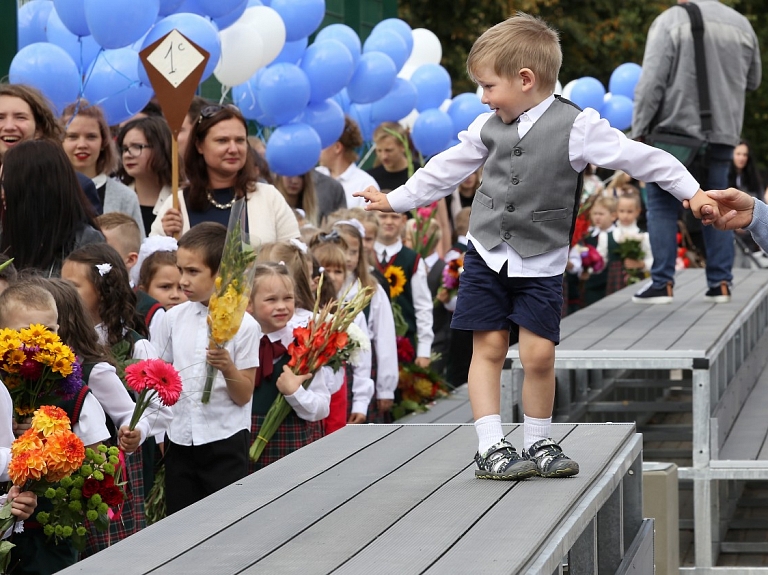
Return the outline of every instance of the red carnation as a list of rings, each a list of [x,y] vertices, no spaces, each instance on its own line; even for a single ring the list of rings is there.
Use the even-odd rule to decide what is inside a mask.
[[[102,499],[107,505],[111,507],[115,507],[119,505],[123,502],[124,498],[123,492],[116,486],[113,485],[102,489],[100,492]]]
[[[404,336],[397,336],[396,341],[398,361],[402,363],[411,363],[415,357],[415,351],[409,339]]]
[[[19,375],[23,378],[32,381],[37,381],[43,373],[43,366],[40,362],[30,359],[26,359],[19,367]]]
[[[91,477],[85,480],[82,489],[82,493],[84,498],[88,499],[94,495],[99,492],[99,488],[100,486],[99,481]]]

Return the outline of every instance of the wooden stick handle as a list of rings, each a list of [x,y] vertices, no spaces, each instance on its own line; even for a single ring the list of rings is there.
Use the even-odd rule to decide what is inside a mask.
[[[173,133],[172,140],[172,180],[171,184],[172,198],[172,205],[175,210],[179,210],[180,207],[178,190],[179,184],[179,159],[177,135]],[[180,233],[175,233],[173,238],[178,239]]]

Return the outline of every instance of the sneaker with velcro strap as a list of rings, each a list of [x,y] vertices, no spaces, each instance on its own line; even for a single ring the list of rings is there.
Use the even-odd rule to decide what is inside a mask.
[[[482,454],[476,452],[475,459],[478,469],[474,471],[476,478],[504,480],[520,480],[537,475],[537,469],[534,463],[521,457],[506,439],[499,441]]]
[[[579,473],[579,467],[578,463],[567,457],[563,452],[562,448],[553,440],[549,438],[535,442],[528,450],[523,450],[522,457],[527,460],[535,464],[538,476],[549,478],[554,477],[567,477],[575,475]]]

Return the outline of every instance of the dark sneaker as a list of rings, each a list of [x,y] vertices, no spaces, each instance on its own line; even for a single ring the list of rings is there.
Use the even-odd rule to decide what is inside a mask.
[[[504,480],[520,480],[537,475],[536,465],[531,461],[523,459],[508,441],[502,439],[499,443],[495,444],[483,454],[476,453],[475,460],[479,469],[474,471],[477,478]]]
[[[529,450],[523,450],[523,458],[535,463],[538,475],[542,477],[566,477],[578,474],[579,470],[579,465],[564,454],[561,447],[552,439],[545,439],[537,442],[532,445]]]
[[[632,299],[633,303],[652,304],[668,304],[672,302],[673,298],[673,287],[671,283],[667,283],[667,285],[661,288],[654,288],[651,282],[647,287],[634,295]]]
[[[705,295],[705,300],[717,303],[726,303],[731,301],[731,291],[728,282],[722,281],[719,286],[709,289]]]

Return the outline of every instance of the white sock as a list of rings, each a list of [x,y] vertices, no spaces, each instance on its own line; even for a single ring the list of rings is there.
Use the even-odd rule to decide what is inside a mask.
[[[478,452],[481,454],[485,453],[488,449],[504,438],[504,433],[501,424],[501,416],[497,414],[482,417],[474,422],[479,442]]]
[[[535,443],[540,440],[549,438],[551,434],[551,428],[552,418],[541,419],[530,417],[526,415],[524,417],[524,448],[527,450]]]

